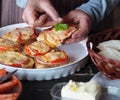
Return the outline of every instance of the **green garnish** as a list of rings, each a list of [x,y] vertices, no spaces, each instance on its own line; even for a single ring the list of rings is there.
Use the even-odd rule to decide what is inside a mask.
[[[68,29],[68,25],[66,24],[60,23],[58,24],[57,24],[54,26],[56,31],[63,30],[67,30]]]

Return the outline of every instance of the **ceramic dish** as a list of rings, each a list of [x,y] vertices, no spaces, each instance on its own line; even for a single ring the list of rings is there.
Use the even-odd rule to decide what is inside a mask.
[[[101,86],[101,93],[102,93],[99,100],[120,100],[120,94],[119,96],[120,90],[120,79],[118,80],[111,80],[105,77],[103,74],[99,73],[95,75],[91,80],[94,80],[98,82]],[[54,86],[53,87],[51,90],[51,95],[53,100],[71,100],[73,99],[67,98],[62,98],[61,95],[61,90],[64,85],[66,85],[66,82],[61,82],[63,83],[59,83]],[[78,99],[76,100],[80,100],[82,99]]]
[[[83,67],[84,67],[88,60],[88,54],[86,46],[86,43],[87,39],[84,40],[80,42],[69,45],[64,45],[59,48],[65,50],[72,61],[71,63],[57,67],[52,68],[40,69],[31,69],[17,68],[4,65],[0,64],[0,68],[4,67],[9,71],[11,71],[17,69],[19,70],[16,72],[16,76],[21,80],[46,80],[57,79],[63,77],[65,77],[71,74],[73,74],[77,71],[78,71]],[[19,23],[21,24],[16,24],[7,26],[0,28],[0,35],[4,35],[7,32],[15,28],[18,28],[28,26],[28,25],[24,23]],[[45,28],[37,28],[38,31],[41,31]]]

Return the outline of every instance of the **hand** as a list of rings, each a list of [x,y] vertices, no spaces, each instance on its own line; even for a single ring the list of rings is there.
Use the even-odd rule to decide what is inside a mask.
[[[27,4],[24,10],[23,15],[22,17],[24,21],[28,24],[32,26],[48,26],[56,24],[62,22],[62,18],[60,18],[58,13],[57,12],[54,8],[49,0],[28,0]]]
[[[72,34],[71,38],[67,39],[65,42],[65,44],[68,44],[80,41],[81,40],[82,40],[87,36],[91,29],[92,23],[91,17],[87,15],[87,14],[82,11],[77,9],[78,10],[73,10],[68,13],[63,19],[63,20],[65,23],[76,24],[77,26],[77,31]]]

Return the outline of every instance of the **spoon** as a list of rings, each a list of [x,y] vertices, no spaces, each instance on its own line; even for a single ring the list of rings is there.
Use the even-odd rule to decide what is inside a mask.
[[[7,72],[9,73],[5,75],[6,76],[0,77],[0,84],[6,81],[12,77],[13,75],[17,70],[17,69],[11,72]]]

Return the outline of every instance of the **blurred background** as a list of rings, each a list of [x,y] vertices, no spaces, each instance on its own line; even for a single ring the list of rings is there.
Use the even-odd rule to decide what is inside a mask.
[[[15,23],[19,23],[23,22],[22,18],[21,15],[22,17],[23,8],[19,8],[16,4],[16,0],[0,0],[0,26],[1,27],[8,25],[15,24]],[[120,4],[118,4],[116,8],[112,11],[110,15],[109,15],[102,21],[93,29],[93,32],[96,32],[101,31],[108,28],[119,27],[120,25]],[[80,6],[81,2],[87,2],[87,0],[56,0],[52,0],[53,4],[60,14],[62,16],[69,12],[70,10],[76,8],[79,4]],[[61,1],[62,3],[62,8],[61,5]],[[57,1],[57,3],[55,2]]]

